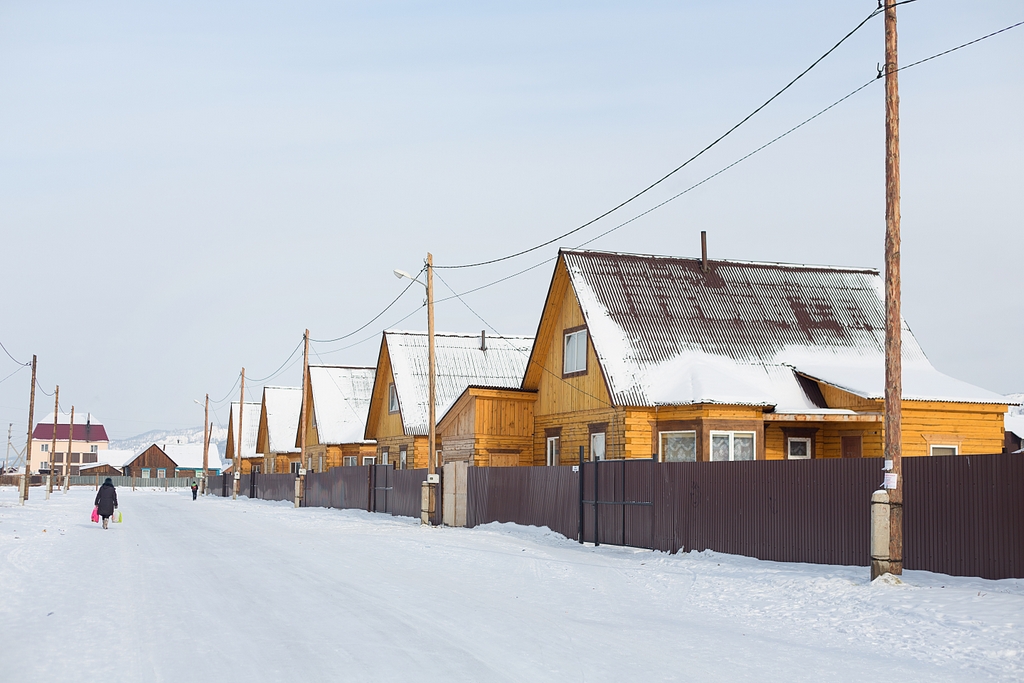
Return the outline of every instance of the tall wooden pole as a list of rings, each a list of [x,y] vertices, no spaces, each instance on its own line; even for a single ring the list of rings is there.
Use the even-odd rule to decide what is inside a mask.
[[[207,481],[209,475],[209,450],[210,440],[209,417],[209,394],[207,393],[205,397],[204,420],[203,464],[203,477],[202,492],[205,496],[206,491]]]
[[[308,407],[307,403],[308,381],[309,368],[308,363],[309,339],[309,330],[305,329],[303,339],[304,349],[303,353],[302,388],[299,425],[299,466],[302,471],[306,456],[306,445],[307,427],[306,423]],[[304,493],[304,477],[300,474],[296,487],[294,504],[297,509],[300,505],[301,498]]]
[[[4,462],[3,469],[0,473],[6,475],[7,473],[7,468],[11,446],[11,440],[13,427],[13,423],[9,423],[9,428],[6,452]]]
[[[56,451],[57,435],[57,428],[59,412],[59,384],[55,388],[54,420],[53,423],[52,438],[50,450],[50,475],[47,482],[47,498],[51,495],[53,490],[54,472],[54,459]]]
[[[885,109],[886,153],[885,157],[886,207],[885,268],[886,330],[885,389],[885,459],[891,462],[890,472],[895,475],[895,488],[889,489],[890,525],[889,573],[902,575],[903,559],[903,527],[902,518],[903,484],[901,454],[902,381],[901,348],[900,205],[899,95],[898,90],[897,28],[895,0],[887,0],[884,15],[885,53]]]
[[[69,482],[71,462],[71,453],[73,446],[73,433],[75,408],[72,404],[70,415],[70,419],[67,451],[65,457],[62,480],[63,480],[63,489],[66,494],[69,489]]]
[[[37,362],[37,357],[33,353],[32,364],[30,398],[28,417],[28,421],[27,438],[25,450],[25,471],[22,482],[22,487],[23,493],[21,497],[21,501],[22,506],[29,497],[31,458],[31,449],[34,415],[34,403],[36,382]]]
[[[235,436],[235,446],[232,470],[233,470],[232,478],[233,482],[233,500],[237,500],[239,490],[241,467],[241,451],[243,447],[242,430],[245,399],[245,370],[243,366],[241,370],[241,384],[240,399],[238,421],[238,431]]]
[[[435,344],[434,304],[433,281],[433,264],[432,253],[427,253],[426,279],[428,330],[429,405],[429,435],[428,474],[435,474],[436,470],[436,367]]]

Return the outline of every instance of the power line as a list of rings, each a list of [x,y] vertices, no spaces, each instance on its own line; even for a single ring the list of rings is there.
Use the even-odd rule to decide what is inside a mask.
[[[874,10],[834,45],[802,71],[782,88],[721,135],[674,169],[625,200],[594,218],[571,230],[535,246],[504,256],[478,262],[456,265],[447,265],[434,266],[435,270],[440,269],[457,269],[477,267],[496,263],[514,258],[537,250],[584,229],[637,199],[662,183],[674,175],[708,151],[752,118],[785,92],[843,44],[870,20],[884,11],[882,7]],[[904,0],[904,2],[911,2],[916,0]]]
[[[22,365],[1,380],[0,378],[0,384],[1,384],[12,377],[19,372],[23,370],[26,366]]]
[[[324,352],[323,355],[328,355],[355,347],[375,338],[385,330],[394,328],[416,313],[422,310],[423,306],[421,305],[398,320],[379,331],[375,331],[373,334],[346,346]],[[317,354],[319,358],[321,354]]]
[[[849,99],[879,80],[885,74],[880,74],[861,85],[791,128],[731,163],[674,195],[625,221],[574,247],[580,248],[600,239],[628,225],[692,191],[793,133]],[[919,65],[977,43],[1023,25],[1022,21],[922,59],[898,68],[897,71],[902,71]],[[519,276],[555,260],[555,256],[493,281],[458,294],[439,299],[435,303],[444,302],[491,287]],[[904,0],[901,4],[907,4],[918,0]]]
[[[365,329],[381,317],[397,303],[408,290],[416,281],[420,274],[424,273],[425,265],[409,282],[403,290],[382,310],[365,324],[346,334],[336,338],[324,340],[310,339],[311,342],[324,343],[331,343],[343,340],[352,336]]]
[[[303,337],[299,342],[285,361],[271,374],[263,378],[256,378],[250,379],[250,382],[257,384],[262,383],[274,378],[281,373],[284,368],[292,359],[300,348],[301,348],[304,340],[304,334]]]
[[[29,366],[31,363],[23,363],[14,358],[2,343],[0,341],[0,348],[2,348],[5,354],[14,362],[19,365],[24,366]]]

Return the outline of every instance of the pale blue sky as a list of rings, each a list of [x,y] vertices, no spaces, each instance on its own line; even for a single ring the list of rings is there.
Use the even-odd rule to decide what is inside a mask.
[[[287,357],[308,325],[314,338],[336,337],[363,323],[402,290],[391,269],[417,270],[428,248],[440,264],[490,257],[531,245],[595,216],[687,158],[783,85],[873,9],[875,1],[810,2],[444,3],[6,2],[0,5],[0,215],[3,243],[0,341],[21,360],[38,353],[42,385],[62,384],[63,404],[98,414],[114,437],[201,422],[193,397],[224,398],[243,364],[255,378],[269,374]],[[1024,391],[1023,229],[1020,199],[1024,173],[1024,27],[902,74],[904,315],[938,369],[998,392]],[[599,249],[697,255],[700,229],[708,230],[712,257],[881,267],[883,230],[882,88],[873,86],[804,129],[685,197],[592,244]],[[877,18],[804,80],[716,150],[616,217],[629,218],[741,156],[870,78],[882,56],[882,22]],[[900,8],[901,62],[918,59],[1023,19],[1020,2],[922,0]],[[502,333],[534,333],[551,270],[548,265],[467,298]],[[0,384],[0,416],[23,439],[28,382],[27,371]],[[477,286],[552,256],[552,247],[503,265],[442,275],[459,290]],[[316,345],[324,362],[374,364],[378,341],[331,353],[343,344]],[[455,301],[438,305],[438,329],[479,331],[481,323]],[[357,342],[415,310],[422,296],[414,290]],[[562,243],[571,247],[615,224],[614,218]],[[422,310],[399,325],[407,330],[426,327]],[[297,365],[272,383],[297,384]],[[17,367],[0,356],[0,379]],[[53,406],[40,396],[39,416]]]

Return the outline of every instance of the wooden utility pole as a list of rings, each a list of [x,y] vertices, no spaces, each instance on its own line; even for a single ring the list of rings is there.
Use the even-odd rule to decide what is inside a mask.
[[[10,451],[11,447],[11,440],[13,427],[13,423],[9,423],[9,430],[8,435],[7,446],[4,463],[3,470],[0,474],[6,475],[9,458]]]
[[[75,408],[72,404],[70,415],[70,419],[68,441],[68,447],[65,456],[63,475],[64,492],[67,493],[69,489],[69,482],[71,463],[71,453],[73,446],[73,433]]]
[[[890,515],[889,554],[888,572],[892,574],[902,574],[903,562],[903,525],[902,521],[903,483],[901,456],[902,378],[901,343],[900,207],[899,95],[898,90],[897,28],[895,0],[887,0],[884,13],[885,55],[885,169],[886,201],[885,273],[886,330],[885,359],[885,458],[889,473],[894,475],[894,487],[888,490]]]
[[[436,368],[433,279],[433,261],[432,254],[428,252],[426,263],[426,282],[428,333],[428,350],[429,394],[428,399],[429,411],[428,445],[428,479],[423,485],[422,496],[421,523],[430,524],[436,509],[438,484],[436,453]]]
[[[46,494],[47,498],[52,494],[53,488],[55,460],[57,436],[57,428],[59,412],[59,384],[55,388],[55,394],[54,415],[52,435],[50,450],[50,473],[48,477]]]
[[[30,398],[28,418],[28,423],[27,438],[25,450],[25,470],[22,482],[22,487],[23,493],[20,501],[23,506],[29,495],[30,481],[31,449],[34,415],[34,403],[36,382],[37,362],[37,357],[33,353],[32,364]]]
[[[206,491],[207,481],[209,474],[208,460],[210,440],[209,417],[209,394],[207,393],[205,398],[204,419],[203,466],[203,477],[202,492],[205,496]]]
[[[307,328],[304,332],[303,344],[304,342],[303,360],[302,381],[301,385],[302,389],[300,408],[299,431],[299,466],[302,471],[305,457],[307,429],[306,425],[307,405],[307,393],[309,389],[307,385],[308,371],[309,331]],[[304,494],[304,477],[300,474],[296,482],[294,506],[298,508],[301,503],[301,498]]]
[[[241,370],[241,385],[240,400],[238,420],[238,430],[235,436],[235,446],[232,470],[233,470],[232,478],[233,482],[233,500],[237,500],[239,490],[241,467],[241,453],[243,441],[242,436],[242,430],[245,399],[245,370],[243,366]]]

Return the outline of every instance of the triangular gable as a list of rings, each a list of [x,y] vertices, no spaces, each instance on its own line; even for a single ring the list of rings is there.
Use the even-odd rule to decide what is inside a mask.
[[[315,437],[318,445],[337,445],[363,442],[375,379],[376,367],[326,366],[310,365],[307,371],[307,409],[313,422]]]

